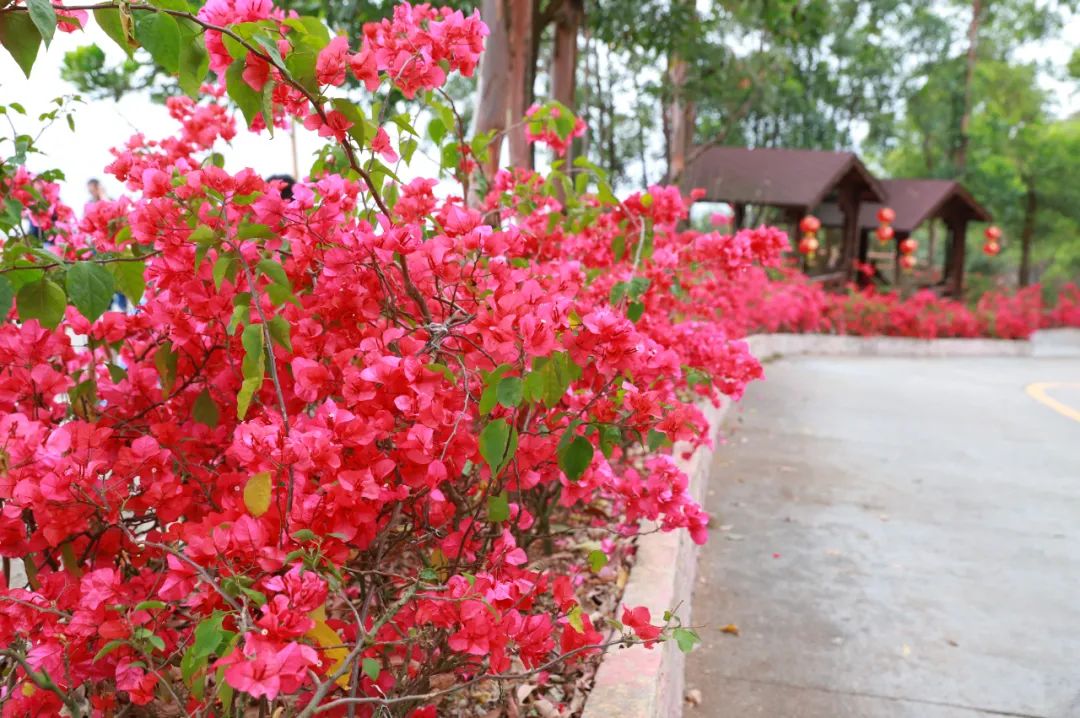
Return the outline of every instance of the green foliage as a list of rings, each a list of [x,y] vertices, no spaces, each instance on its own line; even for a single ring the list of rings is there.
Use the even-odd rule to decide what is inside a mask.
[[[41,35],[34,23],[27,14],[19,13],[2,13],[0,17],[0,43],[10,54],[28,78],[37,55],[42,39]]]

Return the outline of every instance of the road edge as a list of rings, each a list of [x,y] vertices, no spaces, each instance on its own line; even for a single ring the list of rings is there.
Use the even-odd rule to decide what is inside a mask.
[[[1080,333],[1075,330],[1045,330],[1037,333],[1033,340],[965,339],[946,338],[929,340],[894,337],[866,337],[806,334],[756,334],[744,339],[760,362],[794,355],[909,357],[973,357],[1080,356]],[[581,718],[678,718],[683,715],[685,656],[671,640],[653,649],[637,646],[613,651],[603,658]],[[647,534],[639,538],[636,559],[623,595],[623,604],[648,607],[656,623],[666,611],[678,607],[677,613],[685,625],[692,625],[692,600],[699,550],[686,531]],[[725,400],[720,408],[707,404],[700,407],[709,423],[710,445],[700,447],[689,459],[676,459],[689,478],[691,494],[703,504],[719,430],[733,402]],[[679,458],[691,448],[685,444],[675,446],[674,455]]]

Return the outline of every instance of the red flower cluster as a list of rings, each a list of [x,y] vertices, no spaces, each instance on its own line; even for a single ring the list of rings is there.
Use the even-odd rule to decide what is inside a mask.
[[[457,680],[587,658],[610,641],[667,639],[671,626],[653,625],[647,609],[630,608],[623,624],[606,625],[576,600],[573,586],[586,565],[547,565],[544,554],[600,532],[605,562],[613,535],[633,535],[643,520],[705,540],[707,520],[669,449],[675,442],[706,443],[705,421],[693,401],[739,395],[762,368],[712,310],[711,289],[746,276],[752,263],[777,264],[788,240],[771,228],[705,235],[678,229],[689,207],[676,188],[652,187],[621,202],[585,195],[571,209],[543,176],[501,172],[477,208],[419,178],[385,193],[327,166],[293,187],[289,197],[249,170],[229,171],[210,158],[215,147],[236,133],[217,86],[202,103],[175,97],[167,104],[180,129],[171,139],[131,138],[107,169],[133,194],[90,206],[77,224],[54,186],[22,170],[0,178],[0,193],[41,226],[50,251],[19,235],[6,241],[0,284],[16,298],[0,306],[0,551],[25,569],[0,592],[0,637],[25,657],[4,700],[4,715],[57,714],[66,694],[85,695],[97,715],[171,694],[191,713],[232,700],[333,703],[344,714],[349,690],[376,698],[422,693],[435,670]],[[359,53],[329,36],[313,65],[319,84],[338,85],[351,70],[364,82],[371,66],[408,94],[440,84],[447,69],[471,73],[485,29],[475,16],[402,5],[390,20],[368,27]],[[215,69],[268,91],[274,116],[317,117],[311,128],[340,142],[352,142],[345,111],[322,112],[281,72],[211,29],[205,39]],[[208,2],[199,16],[219,26],[275,27],[283,56],[291,52],[296,22],[263,2]],[[366,148],[390,161],[396,156],[383,127],[364,133]],[[138,306],[130,313],[108,310],[117,289]],[[547,113],[549,120],[576,128],[574,117]]]

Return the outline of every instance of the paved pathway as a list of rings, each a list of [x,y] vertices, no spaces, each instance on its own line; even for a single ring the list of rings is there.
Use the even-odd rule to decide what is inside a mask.
[[[1080,718],[1080,417],[1080,379],[1080,359],[971,359],[799,358],[767,365],[767,381],[755,384],[729,422],[729,444],[718,451],[707,503],[716,524],[702,557],[692,612],[705,644],[688,658],[687,688],[701,690],[702,704],[687,709],[687,718],[976,718],[984,716]],[[1043,403],[1025,393],[1026,386],[1043,381]],[[739,637],[720,631],[727,623],[738,626]]]

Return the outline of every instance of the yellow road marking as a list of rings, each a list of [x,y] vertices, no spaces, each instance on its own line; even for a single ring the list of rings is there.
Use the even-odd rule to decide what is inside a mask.
[[[1025,393],[1032,398],[1062,415],[1080,423],[1080,411],[1068,405],[1053,398],[1047,394],[1047,389],[1064,387],[1071,388],[1080,388],[1080,383],[1058,382],[1035,382],[1025,387]]]

